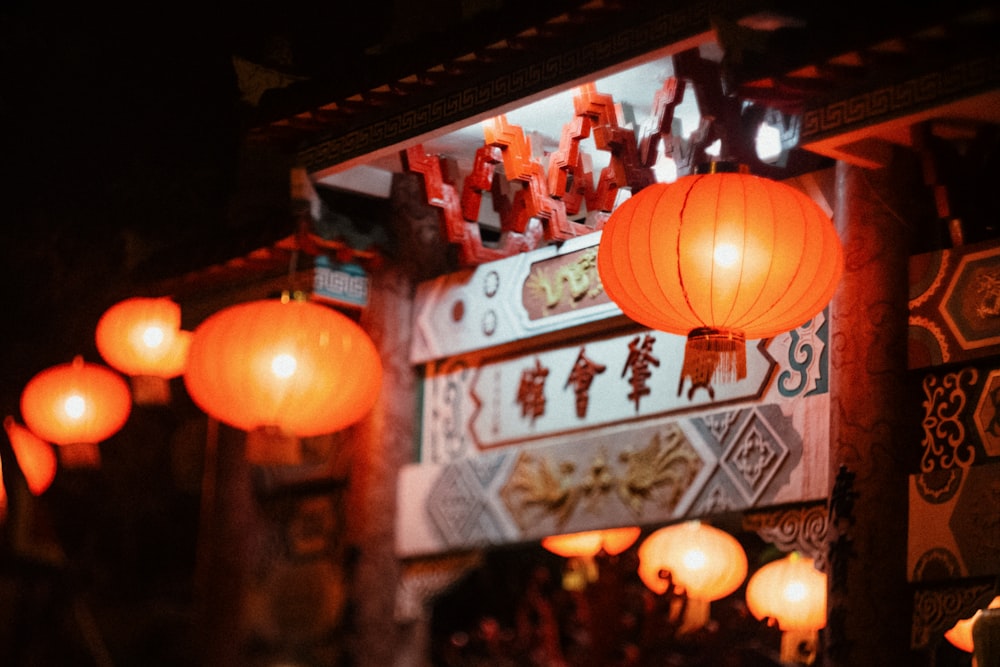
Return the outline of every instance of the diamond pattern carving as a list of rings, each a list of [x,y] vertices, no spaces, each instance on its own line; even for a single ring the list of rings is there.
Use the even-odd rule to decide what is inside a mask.
[[[788,455],[789,449],[759,414],[755,411],[729,446],[720,461],[721,466],[731,477],[740,491],[751,503],[755,503],[766,488]]]

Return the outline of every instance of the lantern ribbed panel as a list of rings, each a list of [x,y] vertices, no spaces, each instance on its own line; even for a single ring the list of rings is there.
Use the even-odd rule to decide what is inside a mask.
[[[131,411],[132,402],[129,386],[121,376],[105,366],[85,362],[79,357],[72,362],[51,367],[34,376],[26,385],[21,396],[21,413],[25,423],[32,432],[45,441],[61,445],[98,443],[110,437],[124,426]],[[83,414],[77,418],[70,417],[65,410],[66,401],[73,395],[83,399]]]
[[[104,312],[98,322],[95,333],[96,345],[103,359],[112,367],[129,376],[153,376],[167,379],[179,376],[183,371],[190,339],[190,332],[180,331],[181,312],[178,304],[166,297],[156,298],[133,297],[117,303]],[[151,346],[144,341],[145,332],[151,328],[159,328],[163,337],[159,345]]]
[[[843,252],[832,222],[808,196],[785,184],[739,172],[684,176],[673,183],[649,185],[621,204],[605,224],[598,253],[598,269],[606,292],[630,318],[648,327],[681,335],[701,327],[743,332],[747,338],[765,338],[793,329],[820,312],[832,297],[843,269]],[[730,243],[736,262],[724,268],[713,257],[719,243]]]
[[[746,555],[738,540],[725,532],[696,520],[660,528],[644,540],[638,549],[639,565],[638,574],[647,587],[654,592],[662,594],[666,589],[666,584],[659,576],[660,570],[668,570],[672,575],[674,583],[684,588],[689,597],[712,601],[722,598],[736,590],[745,579],[748,565]],[[692,567],[688,555],[695,550],[705,559],[702,567]]]
[[[382,367],[378,352],[367,334],[349,318],[325,306],[302,301],[258,300],[229,307],[212,315],[195,329],[184,378],[189,395],[200,408],[213,417],[236,428],[248,431],[264,427],[276,427],[300,437],[309,437],[338,431],[361,419],[373,406],[381,387]],[[280,354],[293,355],[296,361],[295,372],[285,380],[275,376],[271,369],[273,358]]]
[[[827,595],[827,576],[815,569],[813,560],[794,553],[766,564],[753,574],[747,584],[746,595],[748,609],[757,619],[772,618],[782,631],[796,630],[801,631],[819,630],[826,625]]]

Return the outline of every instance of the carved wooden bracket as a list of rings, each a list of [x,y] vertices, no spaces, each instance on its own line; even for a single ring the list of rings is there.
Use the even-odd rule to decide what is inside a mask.
[[[826,502],[764,511],[747,512],[743,517],[743,529],[755,531],[764,540],[773,544],[783,552],[797,551],[808,557],[813,558],[816,568],[824,572],[826,568],[826,543],[828,523]]]

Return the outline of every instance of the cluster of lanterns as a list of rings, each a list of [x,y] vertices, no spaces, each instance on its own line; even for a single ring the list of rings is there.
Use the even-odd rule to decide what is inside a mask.
[[[8,415],[4,427],[31,493],[42,494],[53,481],[58,460],[72,466],[99,464],[98,444],[114,435],[126,424],[134,403],[165,403],[169,398],[169,380],[183,375],[185,386],[195,404],[216,420],[252,434],[272,434],[256,438],[259,464],[288,462],[267,454],[268,442],[284,442],[338,431],[360,420],[372,409],[381,387],[382,364],[374,343],[354,320],[326,306],[286,294],[280,299],[265,299],[233,305],[213,314],[191,332],[182,330],[180,306],[168,297],[126,299],[112,306],[99,319],[95,334],[97,349],[108,366],[84,361],[82,357],[45,369],[30,379],[22,391],[20,405],[24,426]]]
[[[681,634],[692,632],[704,626],[710,616],[710,604],[733,593],[746,581],[746,606],[755,618],[776,625],[782,632],[781,660],[788,663],[808,662],[809,654],[803,647],[814,649],[818,638],[818,631],[826,625],[827,579],[825,574],[817,570],[812,559],[795,552],[763,565],[747,580],[748,560],[742,545],[731,534],[698,520],[691,520],[658,529],[645,538],[638,548],[638,575],[647,588],[662,596],[672,584],[683,592],[688,600],[678,629]],[[570,559],[591,559],[606,545],[615,550],[604,549],[608,555],[614,555],[630,547],[639,537],[640,528],[630,527],[546,537],[541,544],[549,551]]]

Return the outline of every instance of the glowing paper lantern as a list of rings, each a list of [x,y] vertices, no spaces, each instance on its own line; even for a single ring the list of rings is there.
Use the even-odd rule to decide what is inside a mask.
[[[95,464],[96,444],[112,436],[124,426],[131,411],[132,401],[128,385],[121,376],[105,366],[86,362],[78,355],[72,362],[51,367],[34,376],[22,391],[20,408],[25,424],[35,435],[46,441],[72,449],[72,457],[80,456],[89,459],[80,463]]]
[[[168,298],[150,298],[134,297],[120,301],[104,312],[98,322],[95,335],[97,347],[104,360],[112,367],[129,376],[140,376],[144,375],[167,378],[177,377],[183,372],[189,336],[180,330],[181,314],[179,305]]]
[[[660,595],[667,590],[667,583],[660,575],[661,570],[670,572],[674,583],[683,588],[687,595],[688,605],[685,620],[680,630],[684,632],[702,627],[709,617],[710,602],[724,597],[735,591],[745,579],[748,566],[746,554],[738,541],[726,532],[698,521],[690,521],[658,529],[643,541],[638,550],[639,563],[638,574],[646,586]]]
[[[563,587],[568,590],[582,590],[589,583],[597,580],[598,573],[597,566],[594,559],[601,551],[613,556],[622,552],[634,543],[642,530],[637,527],[625,527],[555,535],[544,538],[541,543],[544,549],[570,560],[563,578]]]
[[[541,543],[544,548],[555,554],[566,558],[579,557],[595,557],[601,550],[610,555],[617,555],[633,544],[641,532],[639,527],[618,528],[589,531],[549,536],[543,539]]]
[[[120,376],[110,369],[101,365],[86,362],[78,355],[71,363],[56,365],[37,374],[26,384],[21,397],[21,411],[25,423],[31,431],[44,440],[60,445],[79,443],[96,443],[107,439],[123,427],[131,411],[131,398],[127,384]]]
[[[786,662],[799,662],[802,646],[815,648],[818,630],[826,626],[827,596],[827,575],[816,569],[812,558],[804,557],[796,551],[783,558],[767,563],[753,574],[747,583],[746,598],[749,611],[758,619],[772,619],[783,633],[781,650],[782,660]]]
[[[354,321],[331,308],[302,300],[284,298],[246,302],[231,306],[213,314],[195,329],[183,380],[192,399],[205,412],[224,423],[257,436],[276,446],[282,441],[331,433],[346,428],[366,415],[374,405],[381,387],[382,365],[374,343]],[[261,440],[248,438],[248,447],[260,445]]]
[[[50,487],[55,477],[57,469],[57,457],[52,447],[25,427],[16,423],[14,417],[8,415],[4,421],[4,427],[16,458],[18,464],[21,469],[30,492],[34,495],[40,495]]]
[[[99,318],[95,335],[98,351],[109,365],[132,378],[136,403],[166,403],[169,398],[169,384],[165,381],[183,374],[192,333],[180,329],[181,313],[179,305],[167,297],[152,298],[132,297],[114,304]]]
[[[647,186],[620,205],[612,214],[604,227],[598,251],[598,270],[606,292],[628,317],[650,328],[688,336],[681,379],[691,378],[692,391],[713,381],[728,382],[746,377],[745,339],[767,338],[796,328],[818,314],[832,298],[843,269],[843,250],[830,219],[814,201],[791,186],[748,174],[732,165],[714,164],[706,172],[682,177],[671,184],[659,183]]]
[[[972,631],[973,626],[983,614],[983,610],[979,609],[971,617],[964,619],[958,621],[954,626],[944,633],[944,637],[953,645],[961,650],[969,653],[973,653],[974,645]],[[990,609],[1000,609],[1000,596],[996,596],[990,603],[987,608]]]

